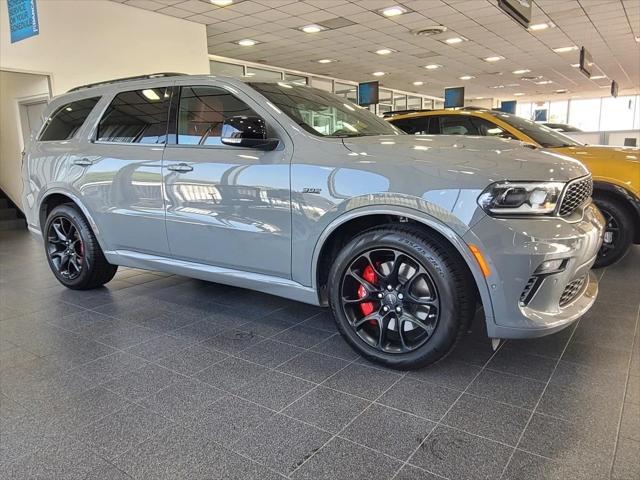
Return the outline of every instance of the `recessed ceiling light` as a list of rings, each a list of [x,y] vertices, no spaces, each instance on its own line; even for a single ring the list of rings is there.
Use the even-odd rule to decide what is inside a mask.
[[[635,41],[638,43],[640,43],[640,35],[636,35],[635,37]]]
[[[397,16],[406,13],[407,11],[406,9],[400,6],[391,6],[393,7],[389,7],[379,10],[379,11],[383,16],[390,17]]]
[[[375,76],[384,76],[385,74],[385,72],[379,71],[375,72],[373,72],[372,75]]]
[[[519,69],[521,70],[516,70],[512,72],[513,74],[517,75],[526,74],[524,73],[528,73],[532,70],[526,69]]]
[[[470,80],[475,78],[475,76],[469,75],[464,75],[459,77],[460,80]]]
[[[451,45],[461,43],[467,40],[463,37],[452,37],[445,40],[443,41],[446,43]]]
[[[564,53],[577,50],[579,48],[578,47],[574,45],[575,46],[571,46],[554,48],[553,51],[557,53]]]
[[[429,70],[433,70],[438,69],[442,67],[442,65],[436,64],[430,64],[423,67]]]
[[[512,95],[517,96],[524,96],[525,94],[521,92],[517,92],[519,93],[515,93]]]
[[[579,64],[571,64],[571,67],[576,68],[577,68],[581,65]]]
[[[543,80],[535,82],[538,85],[545,85],[553,83],[553,81],[549,80]]]
[[[316,24],[312,24],[301,27],[300,30],[306,33],[310,33],[308,34],[316,33],[320,32],[326,29],[326,28]]]
[[[569,91],[565,89],[559,89],[554,91],[554,93],[560,94],[562,93],[566,93]]]
[[[216,6],[221,7],[225,7],[231,5],[233,2],[233,0],[210,0],[210,4],[211,3]]]
[[[412,83],[414,84],[412,85],[417,86],[421,86],[425,83],[422,81],[416,81]]]
[[[590,76],[591,81],[592,80],[595,80],[607,78],[606,75],[596,75],[594,76]]]
[[[317,60],[317,63],[324,64],[333,63],[338,61],[336,60],[326,58],[328,59],[321,59]]]
[[[485,99],[485,97],[475,97],[475,100],[481,100]]]
[[[389,48],[383,48],[378,50],[377,50],[373,53],[375,53],[379,55],[387,55],[395,52],[397,51]]]
[[[539,31],[547,29],[550,27],[556,26],[553,23],[549,22],[550,23],[545,23],[533,24],[528,27],[528,30],[533,31]]]
[[[502,56],[492,56],[484,58],[484,61],[489,62],[496,62],[504,59],[504,57]]]
[[[497,85],[493,86],[489,87],[489,88],[496,89],[500,89],[505,88],[505,85]]]
[[[241,46],[247,47],[256,45],[258,42],[254,40],[248,39],[243,39],[236,42],[236,43]]]

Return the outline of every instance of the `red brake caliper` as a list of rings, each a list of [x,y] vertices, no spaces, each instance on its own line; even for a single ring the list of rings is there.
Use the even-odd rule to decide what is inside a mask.
[[[373,268],[368,264],[363,271],[362,275],[363,279],[370,283],[375,285],[377,282],[377,276]],[[366,316],[370,314],[374,311],[374,304],[371,302],[362,302],[360,306],[362,313]],[[359,285],[357,293],[358,293],[358,298],[364,298],[367,294],[365,287],[363,285]],[[373,319],[372,321],[375,325],[376,322]]]

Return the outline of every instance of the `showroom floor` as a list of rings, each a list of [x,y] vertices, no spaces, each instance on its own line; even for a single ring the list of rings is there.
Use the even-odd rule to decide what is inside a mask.
[[[638,327],[640,296],[640,248],[636,247],[621,264],[602,272],[601,294],[594,309],[573,328],[543,339],[508,343],[493,354],[478,322],[452,355],[435,367],[407,373],[379,369],[358,358],[339,337],[327,311],[270,296],[180,277],[123,268],[107,288],[86,292],[68,291],[58,285],[47,267],[41,245],[26,232],[0,232],[0,453],[0,477],[22,479],[281,479],[468,479],[640,479],[640,353]]]

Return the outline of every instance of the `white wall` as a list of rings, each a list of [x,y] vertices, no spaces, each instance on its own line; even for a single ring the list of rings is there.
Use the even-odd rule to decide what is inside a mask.
[[[21,202],[21,192],[22,186],[20,174],[21,154],[23,148],[18,101],[42,95],[48,95],[48,80],[46,76],[0,71],[0,187],[14,203],[20,206]]]
[[[0,70],[50,75],[52,95],[61,94],[78,85],[123,77],[160,72],[179,72],[191,74],[209,74],[206,29],[204,25],[113,2],[101,0],[70,0],[38,1],[40,35],[11,44],[6,0],[0,0]],[[11,78],[3,72],[1,93],[2,115],[0,150],[0,186],[19,207],[21,190],[20,172],[21,130],[16,98],[27,96],[28,92],[40,89],[27,76]]]
[[[204,25],[113,2],[97,0],[58,0],[38,2],[40,34],[11,45],[6,1],[0,1],[0,69],[51,74],[53,94],[60,94],[77,85],[121,77],[165,71],[171,71],[195,74],[209,74],[206,30]]]

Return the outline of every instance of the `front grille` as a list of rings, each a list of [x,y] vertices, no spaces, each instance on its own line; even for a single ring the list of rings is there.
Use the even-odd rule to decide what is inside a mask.
[[[591,197],[593,188],[593,182],[591,176],[590,176],[575,180],[566,186],[559,209],[559,215],[563,216],[571,214],[574,210],[580,206]]]
[[[559,303],[560,307],[564,307],[573,301],[581,291],[584,284],[588,276],[584,275],[584,276],[574,280],[567,285],[564,290],[561,296]]]

